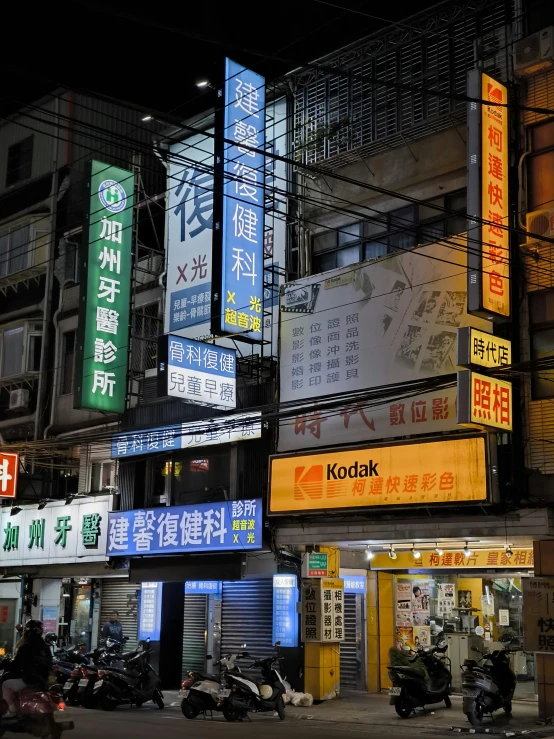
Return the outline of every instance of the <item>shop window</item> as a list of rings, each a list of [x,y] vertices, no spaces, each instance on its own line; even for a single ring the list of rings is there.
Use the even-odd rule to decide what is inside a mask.
[[[71,394],[73,389],[75,353],[76,337],[76,331],[72,331],[63,333],[62,340],[62,347],[61,368],[62,372],[60,394]]]
[[[20,374],[21,373],[25,334],[23,326],[12,328],[4,331],[2,337],[2,378]]]
[[[42,323],[26,322],[21,325],[7,328],[0,332],[1,346],[0,378],[14,377],[28,373],[39,373],[42,347]]]
[[[554,354],[554,290],[548,290],[529,294],[531,353],[532,360],[538,360],[550,357]],[[532,396],[534,400],[554,397],[554,370],[544,370],[532,374],[531,382]]]
[[[8,150],[7,162],[6,187],[9,187],[30,178],[32,173],[33,141],[34,137],[32,135],[10,146]]]
[[[200,448],[178,455],[174,455],[172,473],[173,500],[175,504],[184,504],[204,502],[220,501],[228,499],[230,483],[230,449],[215,449],[211,451],[207,448]]]
[[[108,492],[111,488],[115,487],[115,462],[109,461],[92,462],[91,467],[90,492]]]

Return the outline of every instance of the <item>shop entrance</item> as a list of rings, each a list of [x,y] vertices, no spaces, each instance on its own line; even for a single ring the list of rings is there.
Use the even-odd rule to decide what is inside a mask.
[[[365,644],[364,635],[364,622],[363,615],[364,611],[363,594],[345,593],[344,598],[344,632],[345,640],[340,643],[340,683],[342,687],[360,690],[365,690],[364,648]]]

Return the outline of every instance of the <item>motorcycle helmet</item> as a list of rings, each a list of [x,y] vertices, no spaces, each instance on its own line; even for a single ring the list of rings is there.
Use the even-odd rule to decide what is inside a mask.
[[[30,634],[38,636],[42,636],[43,632],[43,626],[42,622],[37,620],[32,619],[27,621],[24,627],[24,634]]]
[[[56,644],[57,640],[57,634],[53,632],[48,632],[44,637],[45,642],[50,646],[51,645]]]
[[[268,700],[270,699],[273,692],[273,690],[270,686],[266,684],[262,684],[259,689],[261,697],[264,700]]]

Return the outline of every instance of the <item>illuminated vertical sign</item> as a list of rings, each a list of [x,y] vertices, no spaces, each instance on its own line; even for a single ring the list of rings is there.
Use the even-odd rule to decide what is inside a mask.
[[[139,640],[160,641],[161,623],[162,595],[163,582],[142,582],[141,587],[140,614],[139,623]]]
[[[91,167],[88,230],[88,243],[84,248],[81,276],[74,407],[123,414],[126,399],[133,233],[134,177],[132,172],[92,160]]]
[[[280,575],[273,575],[273,622],[272,643],[280,642],[281,647],[298,647],[298,616],[297,612],[298,592],[297,579],[296,575]]]
[[[468,312],[493,318],[506,319],[510,317],[510,288],[509,213],[509,135],[507,106],[508,98],[507,88],[491,77],[478,70],[472,70],[468,76],[468,93],[470,97],[485,101],[481,103],[473,101],[468,104]]]
[[[228,59],[225,66],[225,80],[222,103],[218,112],[216,149],[214,175],[214,210],[215,216],[213,260],[212,329],[216,334],[231,334],[248,341],[262,341],[264,282],[264,156],[261,152],[265,146],[265,81],[263,77]]]
[[[458,372],[457,391],[457,423],[465,425],[473,425],[490,427],[507,431],[512,431],[512,383],[466,370]]]

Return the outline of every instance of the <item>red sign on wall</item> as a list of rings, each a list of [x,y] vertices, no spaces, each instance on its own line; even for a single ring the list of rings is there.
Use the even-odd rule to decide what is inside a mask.
[[[14,453],[6,453],[0,452],[0,498],[15,498],[17,490],[18,464],[18,454]]]

